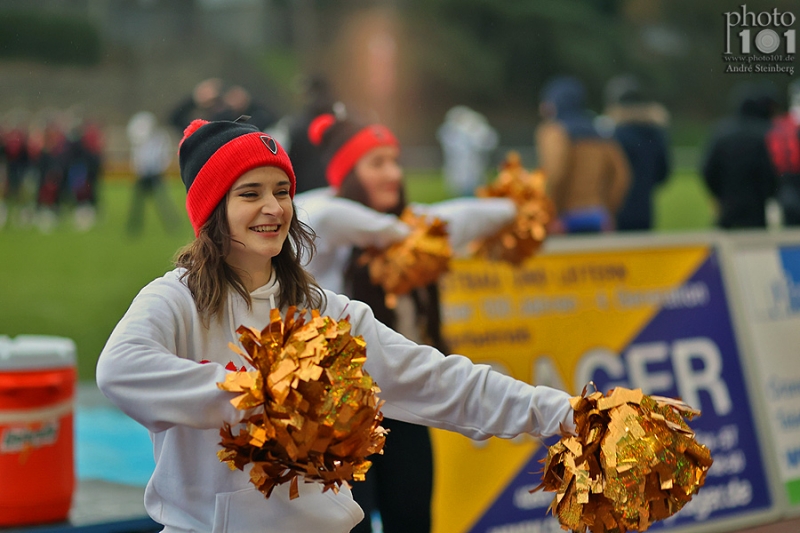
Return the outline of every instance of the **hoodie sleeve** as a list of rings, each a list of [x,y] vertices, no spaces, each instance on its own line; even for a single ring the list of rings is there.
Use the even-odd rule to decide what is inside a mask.
[[[461,250],[472,241],[494,235],[504,226],[513,221],[516,214],[516,205],[508,198],[458,198],[432,204],[413,204],[414,211],[418,213],[437,217],[446,222],[450,243],[455,251]]]
[[[491,437],[512,438],[524,432],[538,437],[558,434],[562,422],[569,430],[574,430],[573,411],[566,392],[542,386],[535,387],[495,371],[487,365],[478,365],[462,355],[445,355],[431,347],[416,344],[377,321],[367,305],[328,292],[328,313],[333,316],[350,315],[354,334],[363,336],[367,347],[367,359],[365,367],[381,389],[380,398],[385,401],[383,412],[387,417],[413,423],[454,431],[475,439],[485,439]]]
[[[219,428],[222,421],[233,424],[238,422],[247,414],[234,408],[230,403],[235,394],[218,389],[215,383],[223,381],[227,372],[223,366],[217,363],[202,364],[185,357],[187,336],[196,334],[197,325],[192,322],[191,296],[172,284],[157,280],[143,289],[113,331],[98,360],[96,375],[98,387],[121,410],[153,432],[160,432],[178,424],[199,429]]]
[[[298,203],[298,217],[312,228],[326,246],[333,247],[343,246],[374,247],[383,248],[406,237],[410,232],[410,228],[397,217],[393,215],[380,213],[357,202],[333,196],[325,196],[318,194]]]

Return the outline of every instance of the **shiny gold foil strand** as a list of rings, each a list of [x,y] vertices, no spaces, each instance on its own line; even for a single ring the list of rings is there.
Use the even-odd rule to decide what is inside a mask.
[[[541,170],[527,171],[522,165],[518,152],[509,151],[495,181],[487,186],[477,188],[475,193],[477,197],[497,197],[508,198],[513,201],[517,208],[516,218],[493,236],[473,242],[470,247],[473,254],[492,260],[506,262],[517,265],[536,254],[546,239],[548,225],[555,217],[555,206],[546,193],[546,176]]]
[[[708,470],[713,462],[709,450],[694,439],[694,434],[685,420],[701,414],[679,400],[645,395],[640,391],[617,387],[606,396],[597,391],[572,398],[571,403],[575,412],[576,436],[566,436],[548,449],[548,455],[543,461],[542,482],[535,490],[542,489],[556,493],[549,509],[558,519],[563,528],[578,532],[591,531],[595,533],[637,531],[645,531],[656,521],[665,519],[680,510],[703,485]]]
[[[405,239],[381,250],[375,249],[367,250],[360,259],[361,264],[367,264],[371,281],[385,289],[387,306],[393,309],[396,305],[396,297],[407,293],[416,288],[425,286],[435,282],[449,269],[449,262],[453,255],[447,232],[446,223],[437,218],[414,214],[410,208],[406,208],[399,218],[411,227],[411,232]]]
[[[362,338],[350,336],[350,325],[347,319],[335,320],[313,311],[307,322],[305,312],[290,307],[284,321],[276,308],[272,310],[269,323],[262,331],[242,326],[237,329],[244,352],[231,343],[231,349],[245,358],[256,370],[230,372],[218,388],[239,394],[230,401],[238,409],[252,412],[238,427],[238,433],[227,423],[220,429],[222,449],[216,455],[232,469],[241,469],[251,462],[250,481],[268,498],[276,485],[290,482],[290,498],[299,497],[298,477],[323,483],[325,490],[337,491],[342,484],[351,481],[362,481],[372,463],[365,458],[374,453],[382,453],[386,432],[380,425],[382,418],[377,386],[362,368],[366,358],[366,345]]]

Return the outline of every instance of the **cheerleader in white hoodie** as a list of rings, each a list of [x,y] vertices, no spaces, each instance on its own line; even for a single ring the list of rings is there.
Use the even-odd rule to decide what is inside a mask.
[[[177,254],[176,268],[144,287],[112,333],[97,363],[97,383],[106,396],[150,431],[157,465],[144,494],[147,513],[169,533],[188,532],[239,533],[309,531],[348,532],[365,516],[348,489],[323,492],[320,483],[300,483],[300,498],[290,499],[288,485],[277,486],[268,500],[249,482],[249,473],[230,469],[217,459],[220,426],[225,422],[236,425],[246,414],[229,404],[234,394],[217,389],[226,376],[225,364],[248,365],[226,346],[238,340],[234,329],[241,325],[261,328],[269,322],[269,310],[277,306],[284,312],[289,305],[319,309],[322,314],[337,317],[349,316],[354,335],[362,335],[368,347],[365,368],[380,386],[384,415],[398,420],[456,431],[477,440],[495,436],[510,438],[522,433],[543,436],[558,434],[561,423],[574,428],[568,393],[545,387],[532,387],[457,355],[447,357],[430,346],[418,345],[380,323],[367,305],[319,288],[302,266],[301,257],[310,250],[310,232],[297,218],[293,203],[295,178],[286,152],[269,136],[244,123],[195,121],[187,128],[179,152],[182,178],[188,189],[186,205],[197,238]]]
[[[382,124],[362,124],[356,121],[328,114],[317,117],[309,126],[309,139],[319,147],[329,187],[299,194],[295,200],[299,218],[314,230],[316,251],[307,268],[322,287],[368,304],[381,322],[412,340],[433,346],[446,353],[447,349],[441,335],[438,286],[434,283],[397,298],[395,308],[389,309],[385,303],[385,294],[380,286],[371,282],[366,266],[357,261],[366,247],[382,248],[407,236],[411,229],[397,217],[407,207],[403,184],[403,172],[398,160],[401,147],[393,133]],[[354,485],[353,496],[368,514],[375,511],[380,513],[384,533],[425,533],[431,530],[431,504],[433,488],[433,454],[428,427],[403,422],[387,416],[383,424],[390,432],[393,440],[386,446],[384,455],[376,457],[365,482]],[[446,221],[450,243],[454,250],[462,251],[471,240],[490,236],[514,219],[516,208],[512,200],[501,198],[459,198],[433,204],[413,204],[409,206],[417,214],[434,216]],[[365,520],[354,529],[354,533],[370,533],[371,521]]]

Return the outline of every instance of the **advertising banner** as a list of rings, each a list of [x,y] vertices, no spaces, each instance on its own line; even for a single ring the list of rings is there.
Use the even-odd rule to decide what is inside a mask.
[[[651,529],[666,530],[725,519],[771,508],[773,504],[764,468],[716,252],[712,245],[698,245],[572,253],[545,253],[517,268],[479,260],[457,260],[441,286],[444,330],[450,349],[529,383],[550,385],[578,395],[589,380],[604,392],[617,385],[642,389],[644,393],[681,398],[703,414],[690,422],[700,441],[709,447],[715,460],[704,487],[681,512]],[[553,494],[528,492],[538,484],[546,446],[527,435],[510,441],[495,439],[479,443],[453,433],[434,431],[436,461],[434,515],[434,532],[553,533],[562,531],[557,521],[546,513]]]
[[[772,433],[771,445],[778,462],[779,475],[790,506],[800,509],[800,245],[782,246],[772,245],[738,249],[733,254],[737,280],[742,290],[743,306],[748,330],[753,346],[754,356]]]

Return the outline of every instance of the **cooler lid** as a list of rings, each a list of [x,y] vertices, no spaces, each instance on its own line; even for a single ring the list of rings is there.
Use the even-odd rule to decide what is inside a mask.
[[[65,337],[38,335],[19,335],[12,339],[0,337],[0,371],[7,370],[35,370],[53,368],[75,367],[76,363],[76,346],[73,340]]]

